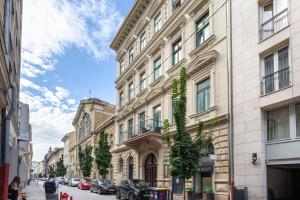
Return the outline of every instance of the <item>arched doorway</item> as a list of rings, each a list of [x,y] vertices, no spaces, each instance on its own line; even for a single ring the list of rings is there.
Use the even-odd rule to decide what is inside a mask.
[[[152,153],[148,155],[145,161],[145,181],[149,183],[151,187],[153,187],[157,185],[157,160],[156,156]]]
[[[133,166],[134,168],[133,163],[133,159],[131,156],[128,160],[128,179],[131,180],[133,179]]]
[[[113,166],[114,165],[110,164],[109,171],[109,176],[110,174],[109,179],[112,183],[113,181]]]

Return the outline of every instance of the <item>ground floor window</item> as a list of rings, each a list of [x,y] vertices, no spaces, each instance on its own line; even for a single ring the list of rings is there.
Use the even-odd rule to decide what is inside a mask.
[[[172,192],[175,194],[182,194],[183,192],[183,182],[180,178],[176,177],[172,177]]]
[[[294,200],[299,199],[300,195],[300,166],[299,164],[297,165],[284,165],[268,166],[267,169],[267,182],[268,196],[268,200],[282,200],[280,199],[289,200]]]

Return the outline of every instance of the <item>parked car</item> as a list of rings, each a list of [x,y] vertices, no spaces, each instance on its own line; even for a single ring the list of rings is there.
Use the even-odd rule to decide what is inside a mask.
[[[57,177],[57,182],[60,184],[64,184],[64,177]]]
[[[116,192],[116,186],[112,184],[111,183],[109,180],[101,179],[95,179],[94,181],[93,179],[90,189],[91,192],[97,192],[99,194],[115,194]]]
[[[78,186],[78,185],[80,181],[80,179],[78,178],[73,178],[69,179],[68,185],[72,187],[74,187]]]
[[[89,190],[91,186],[92,182],[90,179],[81,179],[78,185],[78,189],[82,189],[82,190],[86,189],[84,190]]]
[[[118,199],[122,199],[135,200],[146,199],[150,199],[150,190],[148,189],[149,185],[145,182],[141,180],[135,179],[131,180],[125,180],[121,181],[117,188],[116,194],[116,198]]]

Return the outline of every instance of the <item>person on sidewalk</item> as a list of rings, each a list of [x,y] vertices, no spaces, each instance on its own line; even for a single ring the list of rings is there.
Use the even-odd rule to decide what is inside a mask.
[[[22,193],[21,190],[20,182],[20,178],[19,176],[15,176],[11,183],[9,184],[8,193],[8,199],[11,200],[25,200],[25,193]]]
[[[45,189],[46,200],[58,200],[58,189],[59,185],[55,179],[55,176],[54,175],[50,175],[49,179],[45,182],[43,186]]]

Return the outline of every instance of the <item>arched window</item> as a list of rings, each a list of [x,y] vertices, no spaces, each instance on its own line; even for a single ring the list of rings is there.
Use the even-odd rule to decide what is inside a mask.
[[[119,161],[118,166],[119,164],[119,172],[123,172],[123,159],[120,158]]]
[[[214,147],[212,143],[211,143],[207,145],[207,147],[202,149],[201,151],[201,155],[204,156],[208,157],[210,154],[214,154]]]

